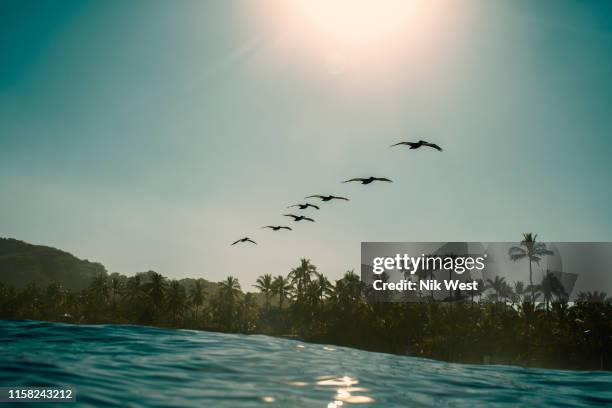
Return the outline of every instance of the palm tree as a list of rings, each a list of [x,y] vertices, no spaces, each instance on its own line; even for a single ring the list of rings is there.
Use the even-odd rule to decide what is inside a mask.
[[[184,287],[177,280],[172,280],[166,292],[166,299],[168,308],[173,320],[173,323],[176,325],[182,318],[187,307],[187,298]]]
[[[240,293],[241,287],[239,283],[238,279],[231,276],[229,276],[223,281],[219,282],[220,289],[222,294],[225,299],[231,303],[233,303],[234,299]]]
[[[334,294],[337,300],[341,303],[355,302],[359,300],[361,297],[363,285],[358,275],[355,274],[353,270],[348,270],[345,274],[343,278],[337,281],[335,288]]]
[[[238,311],[236,299],[241,292],[241,287],[238,280],[232,276],[228,276],[225,280],[218,283],[219,288],[215,296],[212,300],[212,313],[217,324],[224,330],[232,330],[238,327],[240,323],[237,319],[237,315]]]
[[[315,272],[316,276],[316,280],[313,282],[316,284],[318,296],[321,303],[323,302],[325,296],[331,294],[333,290],[333,286],[329,280],[321,273]]]
[[[270,306],[270,297],[272,293],[273,289],[273,279],[271,274],[266,274],[261,276],[256,280],[256,285],[252,285],[261,291],[260,292],[264,295],[265,299],[265,306],[268,310]]]
[[[257,326],[258,308],[255,298],[253,293],[247,293],[239,304],[238,307],[238,324],[237,329],[243,332],[251,332],[255,330]]]
[[[125,297],[129,300],[134,301],[142,294],[141,275],[136,275],[127,279]]]
[[[494,298],[496,302],[500,301],[506,293],[507,284],[504,277],[496,276],[494,280],[487,279],[487,286],[494,291]]]
[[[594,292],[586,291],[588,292],[581,292],[578,294],[577,301],[579,302],[583,302],[612,303],[612,298],[607,297],[607,292],[592,291]]]
[[[194,312],[194,319],[198,320],[197,319],[199,308],[204,302],[205,295],[204,288],[200,279],[195,281],[194,285],[191,289],[190,294],[190,299],[192,303],[195,307]]]
[[[109,300],[111,295],[110,288],[108,284],[106,274],[98,274],[94,279],[90,285],[89,289],[91,296],[96,302],[100,302],[106,304]]]
[[[165,296],[166,286],[165,277],[158,273],[153,271],[149,271],[149,277],[150,281],[144,286],[147,291],[151,302],[154,307],[157,308],[161,305],[163,301]]]
[[[292,285],[286,277],[285,279],[282,275],[278,275],[280,276],[275,277],[273,282],[272,291],[273,294],[279,296],[279,308],[282,309],[283,303],[292,289]]]
[[[547,249],[545,244],[540,242],[536,242],[537,234],[529,233],[523,233],[523,239],[518,246],[510,248],[508,252],[511,260],[516,261],[527,258],[529,262],[529,275],[531,291],[531,301],[535,302],[535,289],[533,283],[532,263],[538,264],[542,257],[547,255],[551,255],[554,253]]]
[[[548,271],[538,287],[544,298],[546,310],[548,310],[548,306],[555,296],[559,299],[567,297],[567,293],[558,278]]]
[[[310,260],[302,258],[300,262],[300,265],[289,273],[289,277],[296,291],[296,299],[298,303],[303,299],[306,287],[309,282],[310,282],[312,274],[316,273],[316,266],[310,263]]]

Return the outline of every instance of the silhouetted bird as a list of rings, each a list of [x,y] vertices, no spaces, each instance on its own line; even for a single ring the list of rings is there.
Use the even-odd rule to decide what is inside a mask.
[[[357,181],[361,182],[361,184],[366,185],[371,183],[375,181],[380,181],[391,182],[393,181],[387,178],[370,177],[368,178],[355,178],[344,181],[342,182],[345,183]]]
[[[288,208],[297,207],[301,210],[307,209],[308,207],[312,207],[318,210],[320,209],[320,207],[316,205],[310,203],[307,203],[303,204],[297,204],[286,207]]]
[[[315,220],[311,218],[303,216],[301,216],[290,214],[284,214],[284,216],[293,217],[295,222],[302,221],[300,220],[305,220],[313,222],[315,222]]]
[[[273,231],[277,231],[281,229],[284,229],[291,230],[293,229],[287,226],[272,226],[271,225],[267,226],[261,227],[262,229],[267,228],[269,228],[273,230]]]
[[[312,195],[304,198],[319,198],[323,201],[326,202],[335,199],[341,200],[350,201],[348,198],[330,195],[326,196],[320,195]]]
[[[400,145],[405,145],[410,146],[410,149],[417,149],[423,146],[425,146],[433,148],[439,151],[444,151],[441,147],[436,144],[427,142],[422,140],[417,141],[419,142],[400,142],[390,146],[391,147],[397,146]]]
[[[243,238],[238,240],[232,243],[231,245],[234,245],[238,243],[250,242],[257,245],[257,243],[251,239],[247,237],[245,237]]]

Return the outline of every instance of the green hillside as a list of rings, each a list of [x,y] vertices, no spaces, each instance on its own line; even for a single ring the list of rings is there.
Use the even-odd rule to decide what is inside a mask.
[[[21,287],[31,282],[44,287],[53,282],[59,283],[67,289],[80,290],[88,286],[96,275],[108,273],[102,264],[79,259],[71,254],[52,247],[31,244],[11,238],[0,238],[0,282],[10,286]]]

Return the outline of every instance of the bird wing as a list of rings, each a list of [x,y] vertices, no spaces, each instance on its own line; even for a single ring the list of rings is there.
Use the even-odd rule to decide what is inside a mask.
[[[318,210],[320,209],[320,207],[316,205],[308,203],[307,206],[313,207],[314,208]]]
[[[375,177],[374,180],[381,181],[391,182],[393,181],[387,178],[381,178],[383,177],[379,178]]]
[[[399,142],[397,143],[392,145],[389,147],[394,147],[400,145],[408,145],[411,143],[409,142]]]
[[[321,199],[325,197],[321,195],[310,195],[312,196],[305,197],[305,199],[310,198],[321,198]]]
[[[298,204],[294,205],[292,205],[285,207],[288,208],[297,207],[300,205]]]
[[[307,220],[313,222],[315,222],[315,220],[311,218],[307,217],[303,217],[302,219]]]
[[[269,226],[265,226],[261,227],[262,229],[269,228],[273,229],[275,227],[273,226],[267,225]]]
[[[336,196],[332,196],[333,199],[339,199],[343,200],[350,201],[348,198]]]
[[[443,149],[439,146],[437,144],[431,143],[425,143],[425,145],[433,148],[439,151],[443,151]]]
[[[300,217],[292,214],[284,214],[284,216],[294,217],[292,218],[296,219]]]
[[[257,245],[257,243],[251,239],[249,238],[244,241],[246,242],[250,242]]]
[[[359,182],[366,180],[362,178],[354,178],[352,179],[351,179],[343,181],[343,183],[351,182],[356,181],[361,181]]]
[[[291,230],[293,229],[287,226],[282,226],[279,228],[284,229]]]
[[[242,239],[240,239],[236,241],[231,244],[232,245],[234,245],[242,241],[240,240]]]

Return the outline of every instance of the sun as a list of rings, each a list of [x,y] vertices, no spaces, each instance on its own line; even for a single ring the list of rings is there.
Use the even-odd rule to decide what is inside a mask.
[[[249,10],[249,18],[256,27],[256,32],[268,39],[269,50],[264,63],[290,64],[300,72],[311,72],[320,73],[324,79],[330,75],[354,86],[363,87],[386,83],[390,84],[427,75],[448,39],[456,36],[457,31],[452,20],[461,12],[456,0],[260,0],[255,2]]]
[[[288,11],[293,14],[294,23],[313,36],[320,37],[324,41],[340,46],[352,48],[373,45],[408,27],[410,20],[417,15],[420,1],[416,0],[285,0]]]

